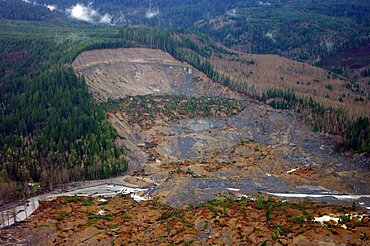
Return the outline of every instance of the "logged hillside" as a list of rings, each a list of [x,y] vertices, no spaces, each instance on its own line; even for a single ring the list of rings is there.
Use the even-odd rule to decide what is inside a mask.
[[[360,117],[369,117],[370,113],[369,109],[370,105],[370,101],[366,94],[361,93],[351,90],[351,85],[349,81],[339,77],[334,74],[320,68],[311,66],[311,65],[294,61],[275,55],[255,55],[239,53],[232,55],[214,56],[210,59],[212,64],[216,70],[223,74],[229,75],[233,80],[240,81],[245,84],[245,88],[249,87],[254,89],[256,95],[262,95],[265,91],[273,89],[290,91],[300,97],[308,99],[310,97],[323,105],[335,108],[342,108],[347,115],[353,119]]]

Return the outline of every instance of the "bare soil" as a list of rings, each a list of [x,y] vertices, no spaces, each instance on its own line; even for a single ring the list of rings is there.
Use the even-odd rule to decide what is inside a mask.
[[[40,208],[28,222],[0,231],[0,239],[5,239],[2,245],[12,245],[16,244],[29,245],[177,245],[322,245],[369,245],[370,224],[368,215],[364,215],[359,211],[354,211],[348,208],[332,207],[315,203],[304,202],[292,203],[282,202],[265,197],[261,203],[245,199],[236,200],[225,198],[214,200],[198,206],[189,206],[182,209],[175,209],[154,201],[137,203],[123,195],[106,200],[79,197],[59,198],[53,201],[43,203]],[[326,215],[336,219],[341,219],[337,222],[331,220],[324,223],[314,222],[314,218],[319,218]]]

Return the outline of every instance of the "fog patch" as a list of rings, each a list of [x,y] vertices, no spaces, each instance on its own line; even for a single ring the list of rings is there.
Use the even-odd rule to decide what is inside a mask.
[[[270,2],[266,2],[258,1],[257,4],[261,6],[271,6],[271,3]]]
[[[51,4],[48,4],[44,6],[49,9],[51,11],[57,10],[58,9],[56,5]]]
[[[66,9],[66,12],[71,18],[91,23],[95,23],[110,24],[112,20],[112,16],[110,14],[106,13],[104,15],[100,14],[97,10],[93,9],[91,2],[90,4],[86,6],[84,4],[76,3],[78,4],[74,5],[68,9]]]
[[[60,35],[56,34],[54,37],[54,41],[56,45],[65,45],[63,44],[68,43],[70,44],[75,43],[84,40],[88,39],[87,38],[87,36],[82,32],[78,32],[80,33],[71,33],[68,35]]]
[[[126,23],[127,21],[127,20],[123,12],[121,10],[120,13],[114,16],[113,20],[113,24],[119,24]]]
[[[145,15],[146,17],[146,18],[150,19],[158,15],[159,14],[159,10],[158,8],[154,8],[150,5],[148,10],[147,10]]]
[[[226,14],[230,16],[235,17],[237,16],[237,12],[235,8],[229,10],[228,11],[227,9]]]
[[[276,34],[277,31],[273,30],[274,31],[270,31],[265,34],[265,38],[266,37],[270,39],[275,43],[276,42],[275,38]]]
[[[34,6],[39,5],[36,1],[31,2],[30,0],[21,0],[24,2],[28,4],[33,4]]]

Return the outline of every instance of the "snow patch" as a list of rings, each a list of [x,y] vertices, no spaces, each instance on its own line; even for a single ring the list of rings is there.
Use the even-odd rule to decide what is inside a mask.
[[[51,11],[57,10],[57,6],[52,4],[48,4],[44,6],[49,9]]]
[[[145,198],[134,193],[130,195],[131,198],[137,202],[145,201],[149,200]]]
[[[146,12],[145,17],[149,19],[153,18],[159,14],[159,9],[155,9],[151,6],[149,6],[149,8]]]
[[[105,213],[105,211],[104,210],[100,210],[97,214],[98,215],[104,215]]]

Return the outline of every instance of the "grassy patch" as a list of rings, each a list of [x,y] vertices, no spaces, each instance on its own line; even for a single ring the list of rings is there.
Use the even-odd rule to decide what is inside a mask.
[[[126,214],[125,215],[124,213],[123,218],[127,220],[131,220],[132,218],[130,215]]]
[[[93,198],[89,197],[85,198],[75,196],[77,197],[65,197],[63,201],[60,203],[63,205],[69,203],[79,203],[83,206],[90,206],[94,204],[94,202]]]
[[[59,221],[66,219],[64,218],[66,218],[70,216],[70,214],[63,212],[61,212],[57,218],[55,219]]]
[[[258,193],[256,201],[256,206],[258,209],[262,209],[263,208],[263,204],[264,202],[263,197],[261,193]]]
[[[84,213],[88,215],[88,219],[89,219],[87,223],[88,226],[92,224],[97,221],[102,220],[111,221],[112,219],[112,215],[103,215],[97,214],[93,212],[88,211],[84,211]]]
[[[180,218],[181,216],[179,212],[180,211],[174,210],[176,211],[168,211],[166,212],[157,219],[159,221],[163,221],[175,218]]]

